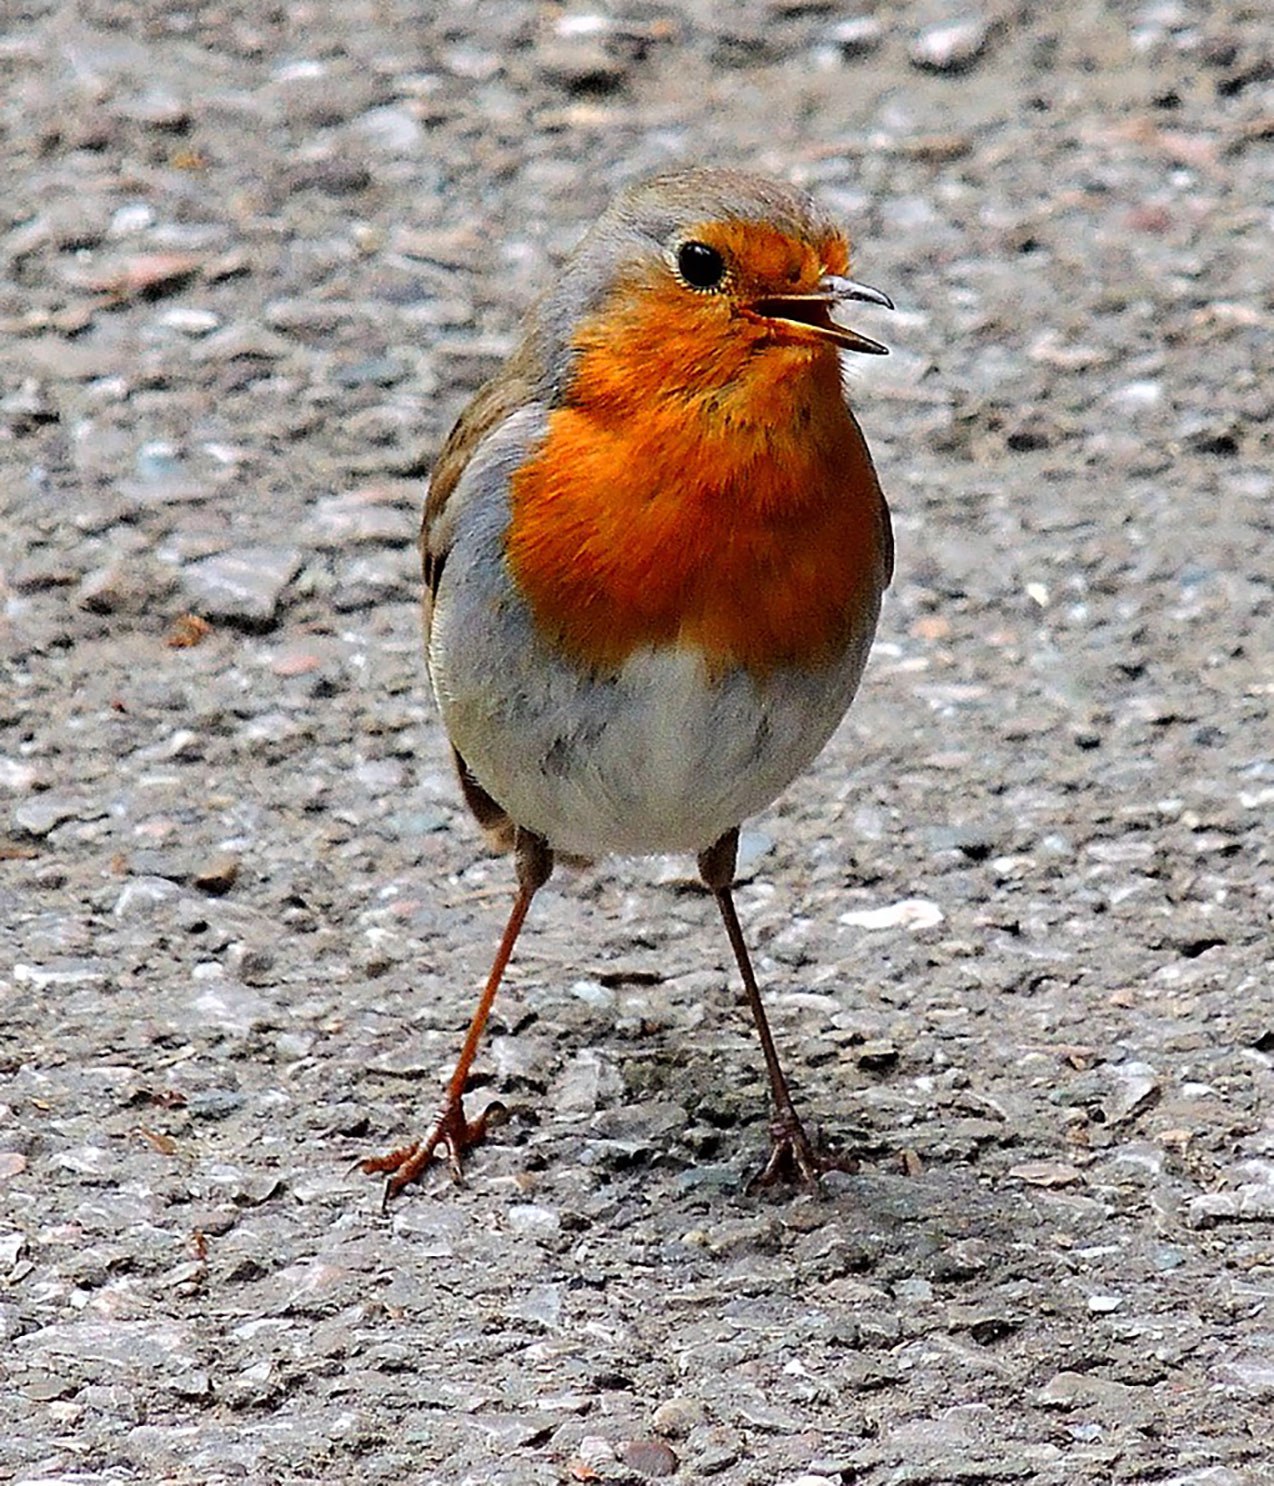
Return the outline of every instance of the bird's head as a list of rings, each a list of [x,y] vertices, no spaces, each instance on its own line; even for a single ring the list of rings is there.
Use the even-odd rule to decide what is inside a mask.
[[[538,312],[538,331],[557,393],[569,400],[574,372],[586,361],[591,392],[603,393],[609,380],[666,395],[707,393],[738,380],[759,356],[793,368],[835,360],[838,351],[883,355],[888,348],[833,318],[845,304],[856,301],[892,308],[889,296],[849,278],[849,245],[844,232],[806,193],[783,183],[734,170],[685,170],[644,181],[623,193],[568,258]]]

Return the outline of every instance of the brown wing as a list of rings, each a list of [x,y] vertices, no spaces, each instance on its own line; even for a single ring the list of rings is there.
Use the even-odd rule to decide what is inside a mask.
[[[432,606],[449,550],[449,541],[442,533],[444,511],[470,459],[485,436],[533,398],[536,385],[536,357],[525,341],[499,374],[480,389],[462,412],[434,462],[423,513],[420,542],[425,588],[425,627],[428,634]]]
[[[433,606],[450,548],[450,529],[442,517],[469,460],[485,436],[533,398],[536,383],[534,358],[525,343],[501,372],[479,390],[461,414],[434,462],[423,513],[420,542],[424,581],[423,614],[426,645],[431,627]],[[461,754],[453,747],[453,756],[464,799],[495,852],[508,852],[515,843],[516,823],[476,780]]]
[[[463,757],[453,745],[452,750],[454,762],[465,802],[479,824],[492,850],[501,855],[513,849],[516,838],[516,824],[504,809],[482,788],[473,775]]]

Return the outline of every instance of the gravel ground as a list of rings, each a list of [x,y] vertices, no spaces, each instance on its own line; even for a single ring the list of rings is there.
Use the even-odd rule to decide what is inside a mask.
[[[1272,754],[1271,28],[1259,0],[852,10],[811,0],[556,6],[526,0],[28,4],[0,28],[0,1337],[0,1479],[33,1482],[636,1482],[661,1476],[733,1486],[1274,1481],[1274,1000],[1270,993]],[[899,312],[860,320],[894,355],[855,366],[854,397],[896,513],[900,565],[862,697],[814,772],[749,829],[741,906],[803,1107],[862,1160],[821,1195],[746,1196],[765,1142],[765,1084],[713,909],[680,860],[608,863],[544,891],[478,1068],[513,1117],[455,1190],[441,1173],[381,1214],[376,1189],[351,1163],[421,1129],[456,1047],[511,890],[459,805],[420,662],[414,532],[430,456],[561,254],[623,181],[680,160],[756,166],[807,183],[853,227],[859,276],[894,295]]]

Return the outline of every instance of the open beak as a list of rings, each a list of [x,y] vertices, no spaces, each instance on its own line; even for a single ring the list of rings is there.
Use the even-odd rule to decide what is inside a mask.
[[[840,276],[828,275],[821,280],[818,290],[812,293],[771,296],[754,302],[750,307],[753,313],[767,320],[800,327],[844,350],[873,355],[889,354],[886,346],[834,321],[831,317],[832,308],[845,301],[859,301],[873,304],[892,310],[894,306],[890,298],[881,291]]]

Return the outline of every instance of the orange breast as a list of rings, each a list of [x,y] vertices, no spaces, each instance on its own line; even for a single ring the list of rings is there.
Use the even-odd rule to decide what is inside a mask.
[[[630,313],[636,323],[586,329],[579,338],[576,374],[565,405],[551,413],[546,441],[512,481],[507,558],[540,626],[562,650],[586,665],[610,671],[642,647],[676,644],[698,647],[714,670],[740,665],[759,675],[780,666],[815,666],[835,658],[876,605],[887,576],[888,515],[864,440],[844,401],[836,353],[824,347],[762,345],[762,331],[685,320],[640,324],[662,312],[657,300],[636,298]]]

